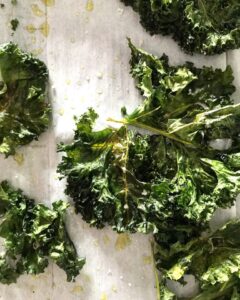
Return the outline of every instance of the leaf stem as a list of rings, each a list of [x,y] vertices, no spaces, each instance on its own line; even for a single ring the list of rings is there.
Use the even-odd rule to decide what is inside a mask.
[[[155,128],[145,124],[135,121],[128,121],[125,119],[120,120],[116,120],[112,118],[108,118],[107,121],[118,123],[125,125],[129,125],[134,126],[138,128],[144,129],[156,134],[161,135],[169,139],[174,140],[181,143],[191,147],[194,148],[195,148],[191,143],[180,139],[165,131],[160,129]]]
[[[160,285],[158,274],[158,272],[156,266],[154,251],[154,243],[155,242],[151,241],[151,249],[153,260],[153,264],[155,279],[156,284],[157,296],[157,300],[161,300]]]

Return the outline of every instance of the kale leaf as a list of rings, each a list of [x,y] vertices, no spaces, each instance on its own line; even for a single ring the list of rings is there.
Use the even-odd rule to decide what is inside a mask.
[[[185,66],[169,67],[166,55],[159,59],[133,46],[130,41],[132,52],[131,64],[133,77],[137,80],[137,85],[144,97],[143,103],[130,115],[123,109],[125,118],[119,122],[125,125],[116,130],[110,127],[95,132],[93,127],[98,115],[91,109],[76,121],[76,128],[73,144],[60,144],[58,150],[65,153],[57,171],[67,178],[66,194],[73,198],[76,209],[88,223],[99,228],[109,225],[119,232],[129,231],[131,232],[158,233],[158,239],[162,246],[168,247],[178,241],[183,243],[198,235],[200,230],[208,226],[208,222],[218,207],[225,208],[232,206],[240,190],[239,136],[240,126],[240,105],[234,105],[230,96],[234,91],[232,71],[230,67],[223,71],[206,67],[199,69],[189,62]],[[212,141],[227,139],[231,141],[229,149],[219,150],[212,147]],[[144,129],[149,133],[141,134],[135,130],[129,129],[128,125],[134,126],[137,130]]]
[[[205,214],[203,218],[209,220],[213,210],[217,207],[227,207],[233,203],[240,190],[239,138],[240,128],[240,104],[234,104],[230,96],[234,91],[232,69],[228,66],[225,71],[218,69],[214,70],[210,67],[197,68],[191,63],[176,67],[169,66],[167,57],[158,58],[137,48],[129,41],[132,53],[131,64],[131,72],[143,97],[143,103],[132,113],[128,115],[124,107],[123,112],[125,117],[122,123],[148,130],[154,134],[159,134],[165,141],[165,149],[161,147],[163,163],[161,173],[165,173],[169,189],[168,197],[178,197],[177,205],[188,206],[190,218],[200,219],[201,214]],[[218,148],[214,147],[214,143],[228,141],[228,147]],[[210,211],[205,208],[209,207]]]
[[[168,291],[164,285],[167,279],[178,281],[182,284],[184,275],[191,274],[199,281],[200,287],[199,294],[190,299],[195,300],[211,300],[215,299],[222,300],[232,300],[239,299],[240,295],[240,220],[233,220],[215,232],[195,239],[186,244],[182,244],[176,243],[167,251],[156,244],[156,262],[158,267],[161,272],[161,281],[160,285],[164,295],[169,295],[171,299],[178,299],[175,295]]]
[[[57,171],[67,178],[66,194],[73,198],[77,212],[81,213],[84,219],[92,225],[100,228],[108,224],[119,232],[128,231],[132,232],[157,233],[161,243],[167,247],[177,241],[185,242],[198,235],[199,229],[204,228],[217,208],[226,208],[231,206],[240,191],[239,135],[240,127],[240,105],[234,105],[230,96],[234,91],[232,71],[230,67],[223,71],[206,67],[199,69],[189,62],[183,66],[173,67],[169,66],[166,55],[159,59],[133,46],[130,41],[132,53],[131,65],[133,77],[137,80],[137,85],[144,97],[143,103],[129,116],[123,108],[124,118],[121,122],[125,125],[118,129],[108,128],[98,131],[93,129],[97,114],[91,109],[76,121],[75,137],[73,143],[68,145],[60,144],[58,150],[66,153]],[[226,139],[231,141],[229,149],[219,150],[212,147],[212,141]],[[141,134],[128,128],[128,124],[138,129],[145,129],[149,133]]]
[[[7,181],[3,181],[0,185],[0,212],[1,216],[0,233],[0,237],[4,239],[5,250],[0,259],[0,282],[7,284],[15,282],[21,274],[38,274],[43,272],[49,263],[49,258],[67,273],[67,281],[72,281],[79,273],[85,262],[85,259],[77,257],[77,252],[66,230],[65,223],[65,215],[68,204],[60,200],[53,203],[51,209],[42,204],[35,204],[33,200],[24,195],[21,190],[15,190]]]
[[[48,80],[48,72],[44,63],[19,49],[17,45],[12,43],[8,43],[0,46],[0,70],[1,74],[0,87],[0,152],[8,156],[14,154],[18,146],[27,144],[34,140],[38,139],[39,135],[46,130],[49,124],[49,119],[50,107],[46,100],[46,88]]]
[[[144,28],[151,34],[156,34],[171,35],[185,51],[189,53],[218,54],[230,49],[240,48],[240,24],[239,20],[240,10],[240,4],[238,0],[232,0],[228,1],[222,0],[215,0],[211,1],[201,0],[196,1],[188,0],[121,0],[127,5],[131,5],[135,11],[139,13],[140,17],[140,21]]]

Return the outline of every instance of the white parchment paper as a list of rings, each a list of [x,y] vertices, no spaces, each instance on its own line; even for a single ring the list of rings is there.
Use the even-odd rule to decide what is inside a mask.
[[[138,15],[117,0],[19,0],[16,6],[11,5],[9,0],[0,0],[6,7],[0,10],[0,43],[12,41],[17,42],[25,50],[32,52],[47,64],[50,72],[50,98],[53,108],[53,121],[50,129],[40,137],[39,141],[19,149],[19,154],[24,156],[24,161],[21,165],[12,157],[5,159],[0,156],[0,180],[8,179],[14,185],[23,189],[26,194],[48,205],[59,199],[66,199],[64,193],[65,181],[59,181],[56,172],[57,165],[61,158],[56,152],[56,142],[72,140],[74,124],[72,116],[81,114],[90,106],[94,106],[101,116],[101,123],[104,124],[108,116],[119,117],[120,109],[123,105],[130,109],[135,107],[140,100],[132,78],[129,74],[129,66],[130,52],[127,45],[126,36],[130,37],[135,44],[159,56],[164,53],[168,55],[172,64],[184,63],[186,60],[193,61],[197,66],[208,65],[225,69],[227,63],[233,65],[238,91],[235,96],[237,101],[240,95],[240,74],[239,51],[234,51],[215,57],[189,56],[183,53],[171,38],[159,36],[152,37],[140,26]],[[17,283],[9,286],[1,285],[0,298],[6,300],[19,299],[55,300],[156,300],[156,293],[150,243],[151,236],[135,235],[118,235],[109,229],[97,230],[88,226],[71,208],[68,213],[67,223],[69,231],[79,254],[86,257],[87,263],[75,283],[67,283],[65,273],[56,266],[51,264],[44,274],[37,276],[23,275]],[[226,220],[240,214],[240,204],[230,210],[217,212],[214,218],[213,226],[220,224]],[[21,23],[13,36],[9,23],[14,18],[18,18]],[[191,287],[186,287],[184,292],[191,293]]]

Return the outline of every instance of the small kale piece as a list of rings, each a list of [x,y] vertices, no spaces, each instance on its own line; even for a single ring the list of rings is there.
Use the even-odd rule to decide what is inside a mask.
[[[60,201],[54,202],[51,209],[42,204],[35,204],[33,200],[25,196],[21,190],[15,190],[5,181],[0,184],[0,213],[2,217],[0,228],[0,236],[5,240],[5,252],[0,258],[0,282],[9,284],[15,282],[20,275],[25,273],[30,274],[38,274],[43,272],[49,263],[49,257],[53,261],[66,272],[68,281],[72,281],[79,273],[85,262],[86,259],[78,258],[76,250],[66,231],[65,222],[65,213],[68,206],[66,202]]]
[[[127,5],[132,6],[135,11],[139,13],[140,17],[140,21],[144,28],[151,34],[156,34],[171,35],[187,53],[200,53],[209,55],[221,53],[230,49],[235,49],[240,47],[240,25],[239,21],[240,7],[239,1],[233,0],[228,1],[216,0],[211,1],[201,0],[196,1],[188,0],[120,0]]]
[[[199,294],[191,299],[194,300],[211,300],[216,299],[220,300],[239,299],[240,293],[240,220],[232,220],[220,229],[215,232],[190,241],[189,243],[185,244],[176,243],[167,251],[156,244],[156,254],[155,256],[158,268],[161,272],[161,286],[164,291],[164,282],[168,279],[176,281],[183,282],[183,276],[187,274],[192,274],[199,281],[200,287]],[[169,299],[177,299],[177,296],[172,298]]]
[[[18,29],[19,24],[19,20],[15,18],[16,19],[12,19],[10,23],[11,23],[11,27],[13,31],[16,31],[17,27]]]
[[[39,135],[47,129],[49,122],[50,107],[46,100],[46,90],[48,79],[48,72],[44,63],[19,49],[17,45],[11,43],[0,46],[0,69],[1,73],[0,88],[0,152],[8,156],[14,154],[18,146],[27,144],[34,140],[38,139]]]

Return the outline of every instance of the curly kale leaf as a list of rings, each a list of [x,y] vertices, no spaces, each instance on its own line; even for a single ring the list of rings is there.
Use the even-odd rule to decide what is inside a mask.
[[[76,121],[76,129],[73,144],[59,145],[59,151],[65,151],[66,155],[58,167],[58,172],[67,177],[67,184],[66,193],[73,198],[77,212],[81,213],[84,219],[92,225],[101,228],[108,224],[119,232],[129,231],[134,232],[161,232],[162,242],[170,243],[168,237],[170,228],[175,228],[171,236],[171,244],[178,240],[184,241],[196,235],[198,231],[212,215],[218,206],[226,207],[233,199],[224,199],[221,203],[219,197],[209,196],[213,191],[226,190],[226,195],[233,195],[235,191],[228,191],[229,187],[233,187],[237,190],[239,183],[238,175],[226,167],[223,163],[211,160],[203,163],[205,169],[201,170],[201,161],[194,164],[195,171],[189,159],[182,156],[175,157],[178,148],[163,137],[159,135],[140,134],[124,126],[119,129],[108,128],[98,131],[93,131],[93,125],[98,115],[91,109]],[[212,164],[221,164],[222,169],[214,174]],[[221,177],[223,172],[227,173],[222,183],[218,185],[217,174]],[[197,179],[201,183],[201,187],[196,186]],[[192,160],[196,159],[192,150]]]
[[[240,293],[240,237],[240,220],[232,220],[220,229],[210,235],[193,240],[186,244],[175,243],[168,251],[160,246],[156,246],[156,259],[157,265],[162,274],[162,285],[166,279],[178,281],[181,283],[185,274],[193,274],[199,282],[200,286],[199,294],[190,299],[195,300],[211,300],[216,299],[220,300],[239,299]],[[171,299],[178,299],[174,297]],[[164,291],[164,286],[162,288]]]
[[[215,70],[211,67],[196,68],[193,64],[188,62],[184,65],[176,66],[170,66],[168,62],[168,58],[165,54],[160,58],[150,54],[134,46],[129,39],[129,46],[131,50],[131,58],[130,63],[132,76],[136,80],[138,89],[143,96],[143,103],[128,117],[128,121],[133,125],[138,125],[142,123],[152,127],[160,129],[163,131],[168,131],[167,135],[181,140],[183,134],[187,135],[183,141],[190,143],[195,143],[195,147],[207,139],[220,138],[218,127],[224,130],[221,137],[228,137],[227,134],[231,135],[234,128],[228,128],[225,124],[225,114],[230,127],[233,122],[238,122],[237,115],[232,117],[232,111],[239,110],[239,106],[232,106],[233,102],[231,96],[235,90],[233,83],[233,72],[229,65],[225,71],[218,69]],[[205,135],[199,135],[194,132],[200,131]],[[208,131],[204,130],[204,124]],[[218,120],[221,115],[223,117]]]
[[[2,218],[0,226],[0,235],[4,240],[5,250],[4,254],[0,257],[0,282],[9,284],[15,282],[20,275],[25,273],[30,274],[38,274],[43,272],[49,263],[49,257],[53,261],[66,272],[68,281],[72,281],[79,273],[86,260],[78,257],[75,248],[67,233],[64,220],[66,211],[68,204],[62,201],[54,202],[51,209],[42,204],[35,204],[33,200],[25,196],[21,190],[16,190],[11,187],[8,182],[5,181],[0,184],[0,211]]]
[[[120,0],[127,5],[132,6],[135,11],[139,13],[140,17],[140,21],[144,28],[151,34],[156,34],[171,35],[187,53],[201,53],[207,55],[218,54],[230,49],[235,49],[240,47],[240,23],[239,21],[240,7],[239,1],[235,0],[226,1],[222,0],[207,1],[203,0],[194,1],[188,0]]]
[[[34,140],[38,139],[39,135],[46,130],[49,124],[49,119],[50,107],[46,100],[46,88],[48,81],[48,72],[44,63],[19,49],[17,45],[11,43],[0,46],[0,152],[8,156],[14,154],[18,146],[27,144]]]
[[[228,67],[225,72],[208,68],[198,69],[192,64],[176,67],[170,67],[165,56],[159,59],[136,48],[130,43],[132,51],[132,74],[137,80],[139,88],[144,96],[144,102],[129,116],[124,108],[125,119],[120,122],[126,125],[134,126],[138,129],[145,129],[150,133],[143,135],[123,125],[120,129],[107,128],[100,131],[94,131],[93,126],[98,115],[91,109],[76,121],[75,137],[72,144],[59,146],[59,151],[67,152],[57,170],[68,179],[66,193],[73,198],[77,212],[81,213],[84,219],[93,226],[102,227],[108,224],[118,231],[158,232],[161,236],[161,242],[167,245],[179,240],[183,242],[196,235],[198,228],[206,225],[216,209],[230,207],[240,191],[239,145],[240,105],[233,105],[230,95],[234,92],[232,70]],[[233,142],[227,150],[217,150],[211,146],[212,141],[221,139],[229,139]]]
[[[129,41],[132,54],[131,63],[131,72],[143,97],[143,103],[129,116],[123,108],[125,116],[123,123],[148,130],[153,133],[161,135],[167,146],[163,153],[166,153],[161,173],[165,172],[165,176],[172,185],[170,190],[173,195],[181,195],[177,203],[194,208],[190,212],[190,219],[194,216],[198,219],[204,211],[209,213],[202,217],[208,220],[215,207],[227,207],[233,203],[240,190],[240,172],[238,160],[239,158],[240,108],[239,104],[234,105],[231,96],[235,89],[232,83],[233,79],[232,71],[230,67],[223,71],[206,67],[199,69],[190,63],[175,67],[169,66],[167,57],[157,58],[136,47]],[[229,148],[220,150],[213,147],[213,142],[230,140]],[[212,206],[211,212],[205,209]],[[174,166],[172,171],[169,166]]]
[[[154,177],[154,169],[150,162],[153,149],[149,136],[145,136],[129,131],[125,126],[118,129],[107,128],[100,131],[93,131],[93,125],[97,117],[96,113],[91,109],[76,121],[75,139],[73,143],[69,145],[59,144],[59,151],[63,151],[67,154],[58,168],[59,172],[67,177],[68,186],[65,192],[72,197],[75,203],[76,210],[82,214],[84,219],[91,224],[98,227],[102,227],[108,223],[120,232],[127,230],[133,232],[137,230],[145,232],[155,231],[155,223],[152,219],[161,219],[167,217],[165,209],[165,203],[157,203],[154,199],[150,199],[151,187],[149,183],[150,178]],[[156,139],[155,144],[162,142]],[[146,197],[150,197],[148,202],[145,201]]]

